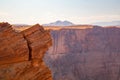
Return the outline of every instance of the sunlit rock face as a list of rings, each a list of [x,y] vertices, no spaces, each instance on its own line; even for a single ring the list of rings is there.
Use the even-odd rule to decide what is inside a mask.
[[[24,38],[22,34],[15,32],[12,28],[10,24],[6,23],[0,23],[0,64],[4,64],[16,62],[23,61],[27,61],[29,57],[29,50],[27,44],[27,42]]]
[[[50,32],[46,30],[45,31],[43,27],[38,24],[37,24],[26,30],[19,32],[19,33],[14,30],[13,30],[11,25],[7,23],[0,23],[0,80],[52,80],[51,72],[47,66],[45,64],[43,60],[44,55],[45,53],[52,44],[52,40],[50,34],[48,33]]]
[[[78,29],[68,29],[52,30],[51,28],[51,33],[53,41],[53,45],[46,54],[44,59],[47,64],[51,69],[53,74],[53,80],[120,80],[120,28],[112,27],[107,28],[97,27],[92,27],[94,28]]]

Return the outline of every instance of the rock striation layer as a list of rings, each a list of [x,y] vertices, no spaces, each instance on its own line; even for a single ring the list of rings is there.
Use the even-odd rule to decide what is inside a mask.
[[[51,33],[53,40],[53,46],[50,48],[45,57],[45,60],[48,65],[51,69],[53,73],[53,79],[56,80],[120,80],[120,28],[114,27],[105,28],[97,26],[93,26],[93,28],[80,29],[80,28],[78,29],[79,26],[76,26],[78,27],[73,29],[68,28],[67,30],[67,26],[64,30],[63,28],[59,30],[52,30],[51,28]]]
[[[52,44],[52,40],[50,35],[49,32],[50,31],[44,30],[44,28],[38,24],[35,25],[28,29],[18,33],[14,30],[13,30],[11,25],[7,23],[0,23],[0,80],[52,80],[51,72],[48,67],[47,67],[42,59],[43,58],[45,53]]]

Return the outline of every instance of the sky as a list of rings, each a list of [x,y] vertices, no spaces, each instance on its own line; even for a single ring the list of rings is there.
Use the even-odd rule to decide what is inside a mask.
[[[57,20],[67,20],[72,22],[76,24],[88,24],[96,22],[103,22],[112,21],[116,21],[120,20],[120,0],[0,0],[0,22],[8,22],[12,24],[33,24],[37,23],[42,24],[53,22]]]

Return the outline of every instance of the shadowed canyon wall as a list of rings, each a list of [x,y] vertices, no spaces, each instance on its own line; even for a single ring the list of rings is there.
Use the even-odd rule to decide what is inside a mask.
[[[47,67],[43,61],[44,54],[52,44],[52,40],[50,35],[49,32],[50,31],[45,30],[38,24],[35,25],[30,28],[25,30],[21,32],[17,32],[14,30],[13,29],[11,25],[7,23],[0,23],[0,80],[52,80],[51,72],[48,67]]]
[[[91,28],[81,29],[69,29],[51,30],[51,34],[53,39],[53,45],[46,54],[44,59],[47,64],[51,69],[53,74],[53,80],[120,80],[120,28],[113,27],[109,28],[95,27]]]

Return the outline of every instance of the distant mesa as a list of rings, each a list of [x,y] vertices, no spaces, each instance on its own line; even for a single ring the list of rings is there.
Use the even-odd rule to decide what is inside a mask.
[[[74,24],[72,22],[68,21],[62,21],[58,20],[58,21],[46,24],[43,24],[43,26],[73,26]]]

